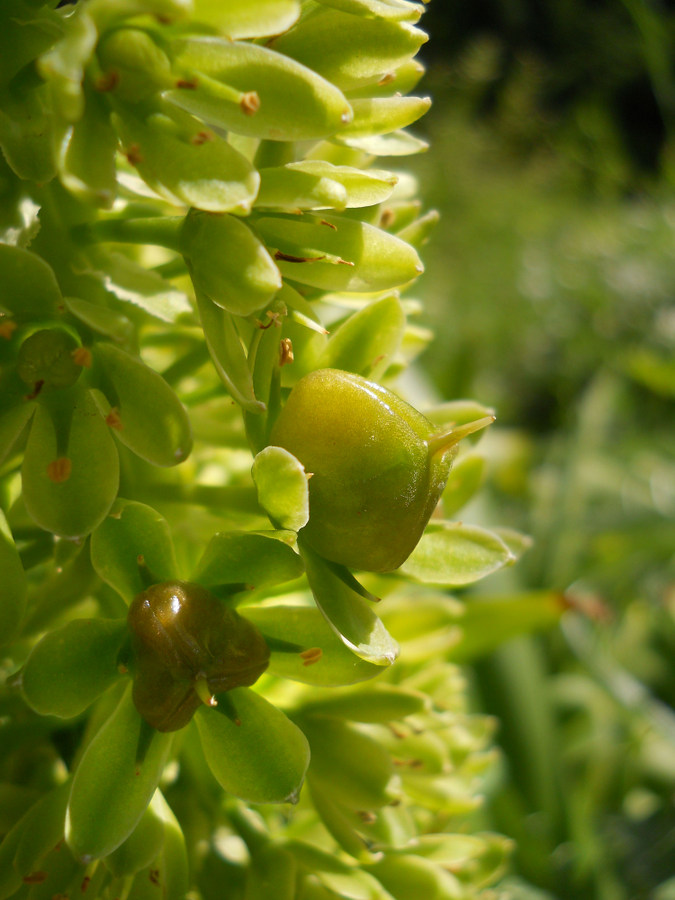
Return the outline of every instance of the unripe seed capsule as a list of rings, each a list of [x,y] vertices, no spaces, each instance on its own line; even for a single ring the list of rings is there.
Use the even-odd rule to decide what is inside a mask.
[[[390,571],[402,565],[417,544],[439,500],[448,477],[459,439],[493,422],[492,416],[440,433],[428,419],[392,392],[355,374],[333,369],[310,372],[296,384],[270,434],[270,443],[290,451],[313,477],[309,480],[310,517],[301,534],[311,548],[325,558],[352,568],[380,572]]]

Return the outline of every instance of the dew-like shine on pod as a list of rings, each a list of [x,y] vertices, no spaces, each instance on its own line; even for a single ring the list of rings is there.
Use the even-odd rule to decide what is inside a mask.
[[[234,688],[252,685],[268,667],[269,649],[258,629],[219,600],[206,589],[195,583],[172,581],[153,585],[135,597],[129,609],[128,622],[132,637],[134,686],[133,699],[139,712],[150,725],[160,731],[175,731],[185,726],[202,703],[213,706],[218,705],[214,695]]]
[[[296,384],[272,430],[269,444],[280,446],[296,456],[311,477],[309,481],[310,518],[301,534],[312,549],[327,559],[355,569],[380,572],[391,571],[402,565],[419,541],[444,489],[460,439],[492,422],[491,416],[441,432],[423,415],[385,387],[354,374],[335,369],[321,369],[308,374]]]

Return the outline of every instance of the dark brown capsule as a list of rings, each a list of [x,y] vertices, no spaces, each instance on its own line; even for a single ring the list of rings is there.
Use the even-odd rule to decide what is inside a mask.
[[[175,731],[185,726],[202,703],[215,706],[217,701],[214,695],[239,687],[252,685],[267,668],[270,651],[258,629],[200,585],[187,582],[172,581],[153,585],[137,596],[129,607],[128,622],[132,635],[134,681],[133,697],[137,710],[150,725],[160,731]]]

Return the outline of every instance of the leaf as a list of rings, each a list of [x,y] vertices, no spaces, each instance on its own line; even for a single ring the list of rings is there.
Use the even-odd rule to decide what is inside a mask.
[[[156,789],[168,758],[173,735],[154,731],[145,724],[133,705],[129,688],[110,717],[102,726],[88,745],[75,772],[66,816],[66,841],[76,857],[85,863],[108,855],[124,842],[139,822]]]
[[[305,563],[308,581],[318,607],[334,631],[349,649],[361,658],[378,666],[392,665],[398,653],[398,645],[372,610],[369,602],[355,592],[336,573],[336,566],[330,566],[301,542],[300,548]]]
[[[249,368],[247,357],[232,315],[219,307],[197,288],[196,297],[204,336],[216,370],[231,396],[246,411],[254,414],[263,412],[265,408],[264,404],[257,400],[254,393],[252,373]]]
[[[108,392],[108,398],[116,413],[114,429],[118,439],[137,455],[154,465],[167,467],[179,464],[186,459],[192,448],[192,435],[190,421],[186,410],[172,389],[160,375],[148,367],[137,357],[131,355],[111,344],[100,342],[95,349],[95,358],[101,365],[113,390]]]
[[[399,570],[402,574],[425,583],[449,586],[464,586],[475,582],[513,562],[516,558],[498,535],[479,527],[450,522],[434,522],[429,525],[416,548]]]
[[[304,568],[301,557],[289,546],[288,539],[295,536],[282,532],[242,532],[218,532],[210,541],[192,576],[192,580],[208,587],[230,585],[247,585],[253,587],[262,587],[294,580],[302,575]]]
[[[424,152],[428,149],[428,143],[416,137],[404,130],[400,130],[381,135],[370,135],[361,137],[337,136],[335,140],[349,148],[361,151],[375,157],[396,157],[412,155]]]
[[[99,304],[77,298],[64,298],[65,305],[68,310],[89,328],[120,343],[130,341],[134,334],[134,327],[131,321],[124,315]]]
[[[294,24],[300,13],[300,5],[298,0],[247,0],[230,0],[225,4],[220,0],[195,0],[195,17],[197,21],[204,21],[214,24],[220,33],[225,34],[232,39],[267,37],[284,32]]]
[[[22,671],[22,692],[29,706],[41,715],[52,715],[64,718],[72,718],[83,712],[112,684],[120,677],[117,661],[119,651],[127,635],[126,622],[116,619],[77,619],[60,628],[50,631],[32,650]]]
[[[53,848],[63,836],[63,825],[70,788],[70,781],[64,781],[47,792],[32,806],[22,821],[22,833],[18,842],[13,862],[16,871],[24,875],[34,870],[44,854]]]
[[[346,864],[338,855],[321,849],[315,845],[297,840],[289,840],[285,845],[301,865],[309,870],[331,894],[347,900],[392,900],[392,895],[387,892],[372,875],[359,866]]]
[[[67,140],[62,147],[59,165],[59,176],[64,186],[83,202],[110,209],[114,201],[117,187],[116,166],[117,136],[110,122],[109,107],[99,93],[85,88],[86,112],[74,124]]]
[[[423,7],[421,3],[408,2],[408,0],[316,0],[323,5],[338,9],[351,14],[369,17],[376,17],[398,21],[407,21],[416,22],[420,17],[423,11]]]
[[[240,724],[236,724],[218,710],[200,708],[195,715],[205,757],[214,775],[226,792],[252,803],[271,803],[296,802],[309,764],[309,748],[305,736],[285,715],[249,688],[237,688],[223,695],[230,699]]]
[[[163,818],[159,815],[157,798],[161,798],[161,792],[157,788],[149,805],[144,812],[139,822],[129,836],[119,847],[106,857],[105,865],[115,877],[122,877],[135,874],[150,865],[161,850],[164,840],[165,827]]]
[[[344,692],[333,692],[328,696],[306,702],[302,707],[302,714],[323,715],[335,716],[356,722],[369,723],[386,723],[425,712],[429,704],[428,698],[423,693],[396,685],[378,684]]]
[[[81,537],[94,530],[107,514],[117,494],[119,475],[118,453],[108,427],[99,412],[90,392],[75,388],[71,392],[62,391],[64,408],[55,410],[55,420],[42,403],[38,404],[24,454],[22,470],[23,498],[29,515],[41,528],[67,538]],[[70,475],[64,480],[52,480],[47,470],[56,460],[64,458],[70,460]],[[68,432],[65,446],[60,446],[60,435],[64,429]],[[68,430],[67,417],[71,416]]]
[[[392,294],[369,304],[349,317],[330,337],[325,349],[318,362],[317,368],[332,368],[344,370],[375,379],[387,368],[400,345],[403,337],[406,321],[405,314],[398,295]]]
[[[346,217],[305,215],[301,218],[262,217],[256,221],[256,227],[270,248],[276,250],[280,270],[283,276],[295,281],[332,291],[354,291],[373,292],[400,286],[416,278],[424,270],[419,257],[414,249],[393,235],[375,227]]]
[[[10,642],[15,635],[21,623],[26,607],[27,582],[22,563],[4,513],[0,508],[0,570],[2,576],[0,580],[0,646]]]
[[[174,44],[176,56],[175,64],[189,73],[195,73],[196,89],[167,91],[164,95],[166,99],[210,124],[240,134],[258,138],[282,141],[312,140],[332,135],[353,118],[350,105],[338,88],[313,70],[268,47],[207,36],[191,38]],[[246,97],[255,99],[253,108],[247,104]]]
[[[383,672],[382,667],[356,656],[336,634],[319,610],[309,607],[281,606],[250,606],[245,609],[246,618],[253,622],[272,643],[269,670],[271,674],[309,684],[328,687],[352,684],[373,678]],[[310,664],[300,655],[300,651],[318,648],[321,652],[320,658]],[[273,641],[289,643],[288,651],[276,650]]]
[[[336,209],[368,207],[384,201],[390,196],[397,181],[397,176],[392,173],[378,170],[362,170],[347,166],[338,166],[326,161],[309,159],[280,166],[260,169],[261,185],[255,206],[274,208],[286,211],[290,209],[312,209],[329,208]]]
[[[294,27],[271,42],[272,48],[303,63],[343,90],[350,90],[366,84],[375,84],[414,55],[427,38],[425,33],[406,23],[377,18],[368,18],[325,7],[304,18]]]
[[[466,454],[458,459],[453,465],[442,495],[442,508],[446,519],[454,516],[473,496],[483,483],[485,471],[485,458],[476,454]]]
[[[205,132],[202,123],[175,107],[171,107],[171,115],[157,112],[143,119],[126,108],[123,114],[113,114],[113,122],[138,172],[149,186],[172,203],[215,212],[235,212],[245,215],[250,209],[259,187],[259,176],[249,161],[225,140],[212,132]]]
[[[458,662],[469,662],[486,655],[499,646],[512,638],[556,625],[568,607],[563,594],[556,591],[525,591],[520,593],[495,596],[477,594],[466,603],[464,613],[459,620],[461,634],[458,641],[450,651],[452,660]]]
[[[270,518],[275,527],[296,532],[306,525],[309,518],[309,506],[308,477],[302,465],[292,454],[280,447],[268,446],[256,455],[252,469],[252,476],[258,492],[258,501]]]
[[[277,267],[264,246],[248,227],[232,215],[217,215],[191,210],[185,219],[180,235],[180,248],[188,263],[191,277],[196,289],[208,296],[215,304],[233,314],[247,316],[265,307],[282,286],[281,276]]]
[[[411,854],[401,853],[391,853],[385,855],[367,868],[398,900],[415,900],[419,897],[432,897],[436,900],[454,900],[464,894],[464,888],[451,871],[447,871],[429,860]]]
[[[413,123],[427,112],[431,104],[430,98],[395,96],[390,97],[354,99],[350,101],[354,114],[352,122],[345,126],[340,133],[340,139],[367,137],[395,132]]]
[[[22,319],[32,320],[37,318],[55,316],[61,299],[61,292],[52,269],[41,257],[20,247],[0,243],[0,305],[6,310]]]
[[[177,579],[177,568],[168,524],[160,514],[144,504],[119,498],[115,503],[107,517],[92,535],[90,549],[92,565],[99,576],[122,596],[127,603],[147,587],[139,569],[139,556],[158,582]]]
[[[119,300],[132,304],[164,322],[174,323],[183,315],[192,313],[192,308],[185,294],[156,273],[144,268],[124,254],[97,249],[95,257],[96,269],[95,275],[100,278],[105,288]]]

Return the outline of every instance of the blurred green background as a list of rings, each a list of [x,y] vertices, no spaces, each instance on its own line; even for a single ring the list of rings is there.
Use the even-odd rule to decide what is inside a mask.
[[[413,162],[426,203],[443,215],[424,252],[428,270],[420,286],[436,338],[420,361],[441,397],[475,397],[497,410],[498,425],[483,443],[488,459],[485,491],[461,515],[468,522],[496,521],[531,534],[535,544],[515,569],[487,580],[482,591],[510,593],[552,588],[564,592],[569,608],[558,629],[510,641],[472,667],[475,706],[499,716],[503,764],[488,793],[482,824],[513,835],[520,842],[503,896],[568,900],[664,900],[675,898],[675,404],[675,3],[667,0],[477,0],[468,4],[433,0],[423,22],[432,37],[422,56],[428,70],[421,87],[434,98],[434,109],[415,129],[432,147]]]

